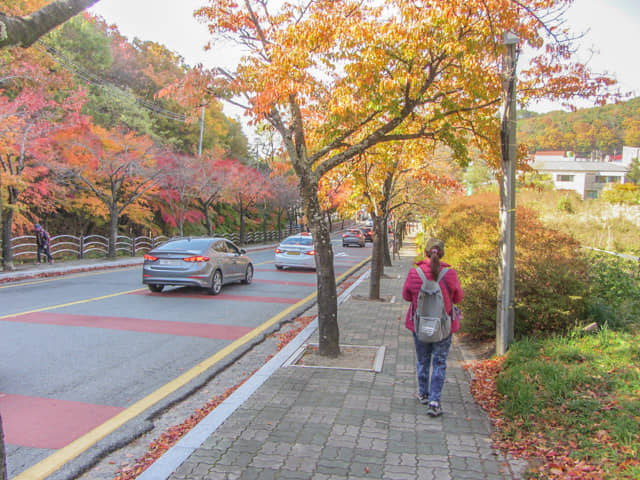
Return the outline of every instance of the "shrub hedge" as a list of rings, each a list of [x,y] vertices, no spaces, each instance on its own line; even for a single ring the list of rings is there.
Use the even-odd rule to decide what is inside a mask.
[[[571,236],[544,227],[534,211],[518,206],[516,213],[515,323],[515,337],[566,332],[575,326],[577,321],[585,318],[585,297],[588,291],[588,261],[581,251],[580,246]],[[438,235],[445,243],[445,261],[453,266],[459,273],[465,296],[461,305],[464,313],[463,330],[479,338],[494,338],[495,334],[498,289],[499,199],[496,193],[484,193],[466,197],[455,197],[441,212],[435,227]]]

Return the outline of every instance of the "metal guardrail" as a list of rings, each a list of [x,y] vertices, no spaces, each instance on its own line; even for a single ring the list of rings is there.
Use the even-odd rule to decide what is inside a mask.
[[[636,261],[640,262],[640,257],[631,255],[629,254],[623,254],[593,247],[584,246],[583,248],[584,248],[595,251],[608,254],[627,259],[632,261]]]
[[[88,256],[103,257],[108,256],[110,239],[102,235],[75,236],[66,234],[51,236],[50,243],[50,252],[54,258],[62,256],[74,256],[80,260]],[[154,237],[146,236],[131,237],[118,234],[116,242],[116,254],[122,254],[134,257],[141,253],[147,252],[170,238],[166,236],[158,236]],[[11,248],[13,258],[21,260],[31,260],[37,258],[37,247],[35,235],[25,235],[11,238]],[[251,232],[245,234],[244,244],[256,244],[274,242],[301,231],[301,226],[283,228],[279,231]],[[238,233],[220,234],[215,235],[232,241],[237,244],[241,244]]]
[[[82,259],[90,255],[99,257],[108,255],[110,241],[108,237],[97,235],[78,236],[63,234],[50,237],[50,251],[53,256],[69,255]],[[122,252],[133,257],[139,253],[148,251],[168,239],[170,237],[162,236],[152,237],[144,236],[134,237],[118,236],[116,243],[116,252]],[[12,257],[18,259],[35,258],[37,254],[37,247],[35,234],[11,238]]]

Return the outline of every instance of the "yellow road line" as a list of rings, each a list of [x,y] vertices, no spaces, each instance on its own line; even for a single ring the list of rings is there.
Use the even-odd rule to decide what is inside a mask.
[[[113,268],[102,270],[89,271],[80,273],[72,273],[43,278],[37,280],[29,279],[25,279],[25,281],[16,280],[16,283],[10,283],[6,285],[0,285],[0,289],[14,288],[24,286],[32,285],[54,281],[58,281],[71,278],[76,278],[86,276],[114,273],[114,271],[126,271],[135,269],[139,269],[141,265],[131,267]]]
[[[105,299],[112,298],[118,296],[129,294],[145,290],[145,288],[139,288],[137,289],[115,293],[98,297],[91,298],[52,306],[44,307],[27,311],[11,314],[0,316],[0,320],[11,317],[19,316],[43,311],[56,309],[75,305],[82,304]]]
[[[13,480],[42,480],[61,468],[65,464],[77,457],[99,441],[191,381],[242,346],[267,330],[287,315],[314,298],[318,292],[314,292],[233,342],[202,362],[137,402],[81,437],[77,439],[13,478]],[[369,257],[336,278],[338,282],[369,261]],[[81,301],[71,303],[66,305],[87,302]],[[107,298],[117,294],[98,298]],[[34,310],[39,311],[44,309]]]

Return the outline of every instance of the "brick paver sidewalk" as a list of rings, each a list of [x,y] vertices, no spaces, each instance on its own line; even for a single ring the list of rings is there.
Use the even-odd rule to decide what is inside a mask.
[[[367,279],[356,287],[351,298],[339,306],[340,345],[385,346],[385,354],[381,372],[281,366],[194,450],[184,462],[164,473],[158,468],[138,478],[155,480],[168,477],[175,480],[234,479],[408,479],[517,479],[523,466],[520,462],[509,462],[490,447],[490,421],[481,408],[476,405],[469,391],[469,375],[462,367],[464,352],[456,342],[452,346],[442,400],[444,415],[434,418],[427,416],[426,408],[416,400],[415,358],[412,337],[403,326],[407,305],[401,298],[401,289],[415,254],[415,245],[406,243],[393,267],[386,267],[381,289],[384,302],[367,300],[369,283]],[[309,341],[317,342],[317,331]]]

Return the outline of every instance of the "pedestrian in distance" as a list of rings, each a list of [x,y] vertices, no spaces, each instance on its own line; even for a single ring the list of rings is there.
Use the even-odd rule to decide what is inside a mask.
[[[417,361],[416,368],[419,392],[418,396],[421,403],[427,406],[427,414],[434,417],[442,415],[441,396],[445,378],[448,356],[452,340],[452,333],[459,328],[459,321],[452,321],[451,334],[439,342],[431,343],[423,343],[417,339],[413,317],[413,313],[416,309],[418,296],[423,282],[417,270],[413,267],[408,274],[403,287],[402,295],[405,300],[411,303],[406,316],[405,327],[413,333]],[[456,271],[440,259],[444,256],[444,242],[434,238],[430,238],[427,243],[425,250],[425,259],[418,262],[415,266],[423,271],[428,280],[437,280],[443,267],[447,269],[439,283],[446,311],[453,313],[453,305],[459,303],[463,297],[463,291]]]
[[[43,253],[47,260],[49,264],[53,263],[53,259],[50,250],[50,236],[46,230],[39,224],[36,223],[34,226],[37,248],[37,264],[41,264],[41,256]]]

